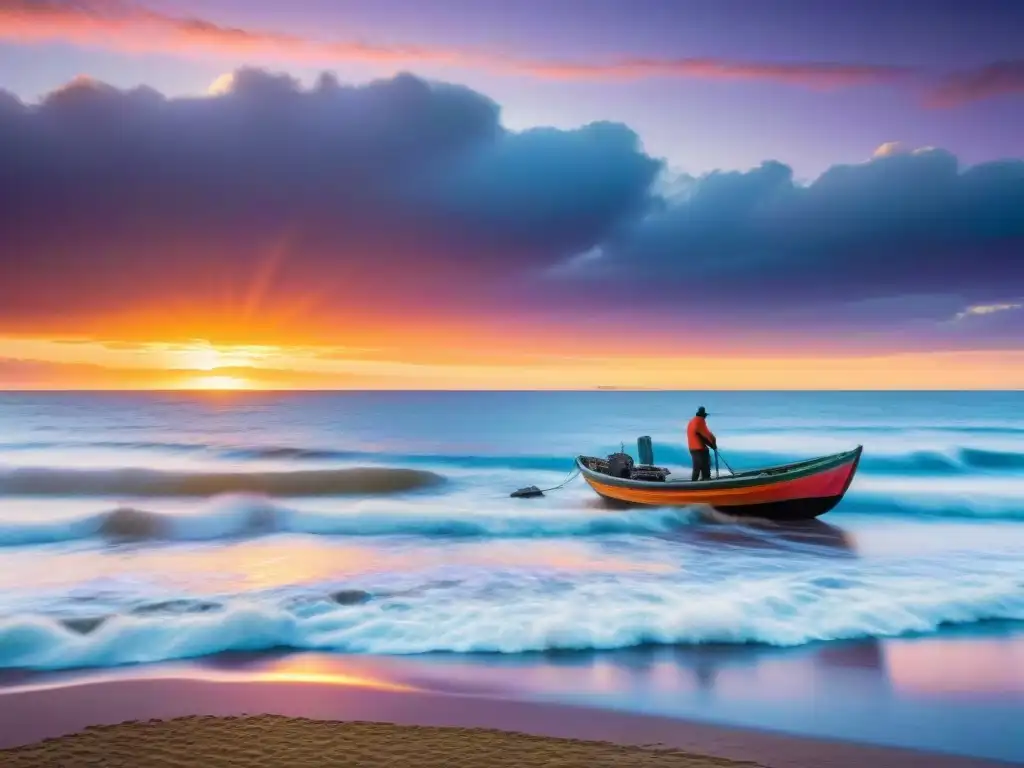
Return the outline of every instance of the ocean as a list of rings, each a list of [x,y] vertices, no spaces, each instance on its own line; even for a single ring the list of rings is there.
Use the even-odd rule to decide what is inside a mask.
[[[613,649],[649,644],[755,643],[786,647],[816,641],[943,632],[947,627],[1024,619],[1024,396],[1020,393],[599,393],[181,393],[7,394],[0,397],[0,666],[47,669],[159,661],[236,650],[286,648],[381,654],[416,654],[435,651],[516,653],[554,649]],[[606,510],[581,480],[539,499],[510,499],[510,492],[525,485],[555,486],[571,471],[575,454],[605,455],[650,434],[657,460],[685,473],[684,424],[698,404],[707,405],[724,456],[736,470],[865,445],[863,462],[847,498],[811,537],[764,525],[735,525],[693,509]],[[232,493],[236,473],[246,473],[259,493]]]
[[[769,654],[802,648],[843,649],[850,641],[912,643],[915,638],[1019,638],[1024,632],[1024,392],[593,392],[329,392],[8,393],[0,395],[0,669],[52,671],[169,662],[232,652],[282,651],[369,655],[399,660],[423,653],[495,669],[515,667],[532,654],[659,651]],[[524,485],[555,486],[572,471],[575,454],[605,455],[651,435],[657,462],[689,476],[684,425],[698,405],[706,406],[723,455],[736,471],[865,446],[860,469],[844,501],[809,532],[766,524],[738,523],[695,509],[608,509],[580,479],[541,498],[515,499],[508,494]]]

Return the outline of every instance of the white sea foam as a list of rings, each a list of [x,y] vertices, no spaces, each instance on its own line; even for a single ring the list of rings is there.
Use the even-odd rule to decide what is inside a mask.
[[[1024,621],[1024,585],[992,567],[954,575],[940,569],[834,570],[822,574],[765,572],[755,579],[590,578],[552,584],[534,575],[506,573],[475,586],[377,595],[363,604],[335,605],[324,599],[319,610],[297,610],[281,602],[243,598],[227,601],[220,610],[155,612],[117,615],[76,628],[47,615],[16,615],[0,619],[0,666],[52,669],[91,665],[104,666],[198,656],[229,650],[253,650],[281,647],[384,654],[415,654],[435,651],[515,653],[551,649],[611,649],[645,644],[756,643],[791,646],[819,640],[893,636],[934,631],[942,625],[999,619]]]

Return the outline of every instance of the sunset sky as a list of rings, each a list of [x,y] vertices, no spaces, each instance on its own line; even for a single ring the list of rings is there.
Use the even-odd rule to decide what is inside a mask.
[[[1024,388],[1024,4],[1014,0],[904,4],[877,1],[577,0],[503,2],[390,0],[0,0],[0,388],[742,388]]]

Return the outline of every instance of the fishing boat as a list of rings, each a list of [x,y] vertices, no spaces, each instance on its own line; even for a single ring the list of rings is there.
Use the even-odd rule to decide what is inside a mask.
[[[669,470],[651,465],[635,465],[627,453],[614,454],[606,459],[586,456],[577,457],[577,467],[585,480],[598,494],[606,499],[633,504],[661,506],[709,506],[720,512],[730,515],[785,521],[813,519],[831,510],[842,500],[854,477],[862,452],[862,445],[853,450],[778,466],[739,472],[697,482],[668,480]]]

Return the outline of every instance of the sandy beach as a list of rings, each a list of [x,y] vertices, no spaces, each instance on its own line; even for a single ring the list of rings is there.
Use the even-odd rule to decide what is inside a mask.
[[[869,764],[878,768],[908,768],[925,764],[932,768],[991,768],[1005,763],[806,738],[587,708],[468,695],[427,692],[366,681],[334,682],[144,678],[86,679],[10,687],[0,697],[0,763],[11,768],[83,765],[158,766],[383,765],[426,766],[702,766],[757,765],[767,768],[856,768]]]
[[[379,766],[412,765],[439,768],[452,765],[509,767],[554,766],[660,766],[682,768],[752,765],[673,751],[509,733],[495,730],[402,726],[374,723],[340,723],[269,715],[239,718],[193,717],[164,721],[137,722],[89,729],[80,733],[16,749],[3,756],[9,768],[39,768],[77,763],[128,765],[142,761],[154,768],[198,765],[220,768],[239,766]]]

